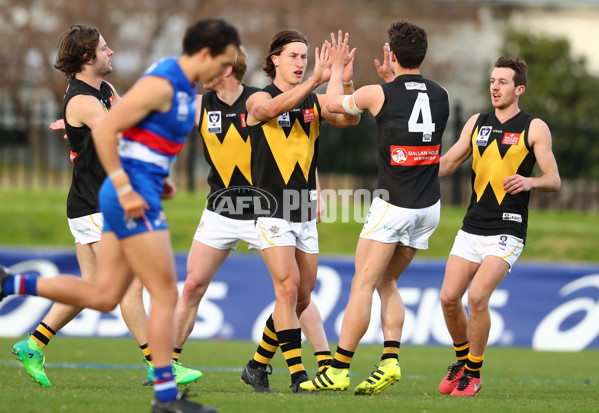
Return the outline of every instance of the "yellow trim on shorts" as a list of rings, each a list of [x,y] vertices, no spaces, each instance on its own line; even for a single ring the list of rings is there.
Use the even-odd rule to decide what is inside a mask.
[[[102,228],[94,221],[93,217],[94,216],[90,214],[89,216],[92,223],[97,227],[100,232],[102,232]]]
[[[516,246],[512,252],[505,256],[500,257],[500,258],[505,259],[509,258],[509,257],[515,253],[519,246],[520,242],[519,240]]]
[[[359,237],[361,238],[367,235],[375,229],[376,229],[383,219],[387,212],[390,206],[390,205],[388,202],[385,210],[380,219],[375,225],[374,227],[369,230],[369,231]]]
[[[263,229],[262,231],[262,226],[260,222],[260,229],[263,237],[265,241],[273,247],[277,247],[277,245],[272,243],[265,235]]]

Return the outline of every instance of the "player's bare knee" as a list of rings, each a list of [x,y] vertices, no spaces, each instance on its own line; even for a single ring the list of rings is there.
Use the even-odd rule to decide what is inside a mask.
[[[475,292],[470,291],[468,297],[468,305],[470,313],[482,312],[488,310],[488,299],[486,295],[478,294]]]
[[[204,295],[207,290],[209,283],[207,282],[198,282],[194,279],[188,278],[185,283],[182,293],[182,297],[191,300],[200,300]]]
[[[459,296],[441,291],[440,299],[442,307],[444,311],[457,311],[461,306],[461,296]]]
[[[298,297],[298,300],[296,306],[296,312],[298,316],[302,314],[305,309],[309,306],[310,302],[310,298],[309,296],[305,298],[302,298]]]

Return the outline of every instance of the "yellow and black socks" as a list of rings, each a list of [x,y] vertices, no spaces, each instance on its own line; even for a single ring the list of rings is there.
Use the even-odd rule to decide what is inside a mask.
[[[455,352],[457,360],[460,363],[465,363],[469,353],[469,343],[467,340],[466,342],[458,344],[454,343],[453,345]]]
[[[481,370],[484,358],[484,354],[480,356],[473,356],[472,354],[468,354],[466,361],[464,373],[472,377],[480,378],[480,370]]]
[[[332,368],[343,369],[349,369],[351,362],[355,352],[348,351],[338,346],[334,357],[331,366]]]
[[[314,353],[315,356],[317,360],[318,366],[318,371],[321,372],[331,366],[332,360],[332,356],[330,351],[319,351]]]
[[[399,355],[400,343],[399,341],[387,340],[389,341],[384,341],[384,346],[383,353],[381,358],[381,362],[382,361],[386,359],[399,359]]]
[[[290,329],[279,331],[276,334],[284,357],[287,363],[291,376],[291,382],[294,383],[303,376],[308,376],[302,363],[301,354],[301,331],[300,327],[295,329]]]
[[[147,342],[144,344],[139,346],[145,358],[148,363],[152,364],[152,358],[150,349]]]
[[[182,348],[175,348],[173,349],[172,358],[174,362],[178,362],[182,351]]]
[[[271,315],[266,322],[261,341],[252,360],[251,360],[249,364],[251,368],[263,367],[264,369],[268,365],[274,356],[279,345],[279,342],[277,338],[277,334],[274,326],[274,322]]]
[[[44,322],[40,322],[39,326],[37,328],[31,335],[30,339],[44,351],[49,342],[54,336],[56,332],[46,324]]]

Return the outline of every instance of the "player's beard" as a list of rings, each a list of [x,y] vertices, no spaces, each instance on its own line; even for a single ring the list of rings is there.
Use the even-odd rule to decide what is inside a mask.
[[[97,67],[96,71],[96,75],[103,78],[110,74],[112,72],[112,68],[110,64],[108,63],[103,64],[105,65],[99,66]]]

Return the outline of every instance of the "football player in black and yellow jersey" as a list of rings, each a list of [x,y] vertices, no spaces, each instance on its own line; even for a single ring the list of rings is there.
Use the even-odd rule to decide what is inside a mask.
[[[343,71],[350,58],[342,31],[331,35],[333,45],[331,49],[332,72],[326,95],[327,108],[340,113],[357,114],[367,110],[374,116],[377,123],[378,181],[377,190],[386,192],[386,199],[376,196],[371,206],[357,244],[355,263],[356,271],[340,334],[339,344],[330,369],[322,375],[301,386],[310,390],[345,390],[350,386],[349,368],[359,342],[366,332],[370,323],[373,295],[376,289],[381,299],[381,321],[384,339],[384,346],[379,367],[353,390],[356,395],[376,395],[400,379],[399,354],[400,342],[406,311],[397,288],[398,278],[411,262],[417,251],[428,248],[428,240],[438,224],[440,211],[440,188],[438,175],[441,140],[449,115],[449,102],[446,90],[420,74],[420,66],[425,57],[428,44],[426,30],[406,21],[397,21],[388,28],[389,41],[384,50],[384,71],[379,73],[388,83],[362,86],[351,95],[344,94],[342,88]]]
[[[490,328],[489,298],[510,271],[522,251],[526,238],[530,190],[546,192],[557,191],[561,182],[555,158],[553,154],[551,133],[546,123],[519,109],[519,98],[526,91],[527,67],[523,60],[500,57],[496,62],[490,78],[490,92],[493,111],[473,115],[466,123],[458,141],[441,159],[439,177],[449,176],[472,154],[472,194],[470,204],[449,256],[441,293],[441,303],[446,323],[454,344],[457,359],[439,386],[440,393],[462,396],[474,396],[482,386],[480,375]],[[462,304],[462,297],[468,288],[469,318]],[[536,162],[542,174],[536,178],[532,176],[533,167]]]
[[[315,94],[314,90],[330,78],[329,45],[326,41],[321,50],[315,49],[314,73],[302,84],[302,80],[308,68],[308,47],[306,38],[299,32],[285,29],[273,36],[263,68],[273,82],[249,98],[246,105],[248,113],[247,119],[252,149],[252,184],[263,195],[259,207],[255,212],[257,229],[265,261],[273,281],[276,298],[273,319],[277,339],[289,367],[293,393],[301,393],[300,383],[308,380],[301,358],[301,333],[298,317],[310,303],[310,294],[315,285],[318,262],[318,234],[316,228],[317,193],[316,170],[320,124],[325,120],[335,127],[356,125],[360,116],[332,113],[325,108],[325,96]],[[354,89],[351,85],[352,65],[348,65],[344,78],[348,91]]]
[[[204,147],[204,155],[209,166],[208,181],[210,189],[206,205],[192,243],[187,262],[188,273],[184,287],[175,311],[175,342],[174,359],[178,360],[184,344],[194,328],[200,302],[216,273],[231,251],[236,249],[239,241],[247,242],[249,248],[260,250],[260,243],[254,227],[254,211],[251,201],[254,195],[250,166],[251,148],[246,119],[246,100],[259,89],[242,84],[247,67],[247,54],[241,46],[233,63],[222,75],[204,84],[207,93],[197,96],[196,122]],[[242,380],[253,387],[255,392],[274,392],[269,388],[268,366],[278,347],[274,327],[270,318],[255,356],[248,364],[242,374]],[[332,360],[321,317],[316,304],[312,301],[300,318],[302,329],[314,351],[320,366],[324,368]]]

